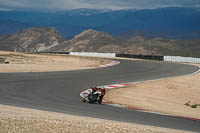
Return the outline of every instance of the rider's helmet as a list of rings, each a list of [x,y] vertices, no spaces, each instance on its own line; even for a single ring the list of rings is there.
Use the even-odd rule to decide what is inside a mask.
[[[105,87],[103,86],[99,86],[96,88],[101,89],[105,89]]]
[[[93,89],[91,90],[96,90],[98,88],[94,86],[93,86],[89,88]]]

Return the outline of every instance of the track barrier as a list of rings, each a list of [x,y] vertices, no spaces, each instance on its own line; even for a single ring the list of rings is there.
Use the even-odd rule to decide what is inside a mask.
[[[101,57],[112,58],[116,57],[116,53],[102,53],[88,52],[70,52],[70,55],[84,56],[97,57]]]
[[[37,53],[42,53],[59,54],[65,54],[81,56],[98,57],[110,58],[119,57],[129,58],[144,59],[150,60],[165,61],[175,62],[186,63],[193,63],[200,64],[200,58],[187,57],[175,56],[164,56],[148,55],[143,55],[127,54],[123,54],[109,53],[105,53],[89,52],[39,52]],[[1,58],[0,60],[1,62]]]
[[[116,54],[116,57],[120,57],[131,58],[144,59],[154,60],[163,61],[164,57],[162,56],[148,55],[141,55],[127,54]]]
[[[46,54],[44,53],[49,54],[70,54],[70,52],[36,52],[39,53],[43,53]]]
[[[178,62],[183,63],[190,63],[199,64],[200,62],[200,58],[187,57],[175,56],[164,56],[164,61]]]

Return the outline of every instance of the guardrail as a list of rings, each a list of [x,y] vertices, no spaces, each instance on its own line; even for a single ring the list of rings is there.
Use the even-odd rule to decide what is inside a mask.
[[[150,60],[165,61],[177,62],[188,63],[200,63],[200,58],[187,57],[175,56],[163,56],[147,55],[140,55],[128,54],[124,54],[108,53],[104,53],[88,52],[37,52],[40,53],[44,53],[61,54],[67,54],[72,55],[83,56],[100,57],[110,58],[119,57],[131,58],[144,59]]]
[[[70,54],[70,52],[35,52],[38,53],[46,53],[49,54],[47,53],[52,54]]]
[[[164,56],[164,61],[178,62],[183,63],[192,63],[199,64],[200,62],[200,58],[187,57],[175,56]]]
[[[163,61],[164,57],[162,56],[146,55],[141,55],[127,54],[116,54],[116,57],[120,57],[131,58],[144,59],[154,60]]]
[[[71,55],[84,56],[97,57],[102,57],[111,58],[116,57],[116,53],[103,53],[89,52],[72,52],[68,53]]]

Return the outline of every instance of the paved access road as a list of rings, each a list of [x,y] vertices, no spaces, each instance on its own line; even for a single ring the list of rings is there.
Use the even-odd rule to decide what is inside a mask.
[[[53,111],[72,114],[77,115],[94,117],[113,120],[122,121],[133,123],[157,126],[169,128],[180,129],[184,130],[200,132],[200,121],[187,120],[187,119],[172,117],[155,114],[141,112],[105,105],[92,104],[82,103],[79,95],[81,91],[82,91],[93,85],[106,85],[118,83],[124,83],[134,81],[139,81],[148,80],[181,75],[192,73],[198,70],[198,68],[194,66],[163,62],[153,61],[142,61],[124,60],[120,60],[121,64],[116,66],[104,68],[85,70],[58,72],[32,73],[0,73],[0,104],[11,105],[44,110]]]

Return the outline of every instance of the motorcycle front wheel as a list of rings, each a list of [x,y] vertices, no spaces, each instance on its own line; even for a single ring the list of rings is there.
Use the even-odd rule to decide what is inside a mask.
[[[92,94],[88,96],[89,103],[93,103],[96,102],[96,101],[98,97],[98,95],[94,95]]]

